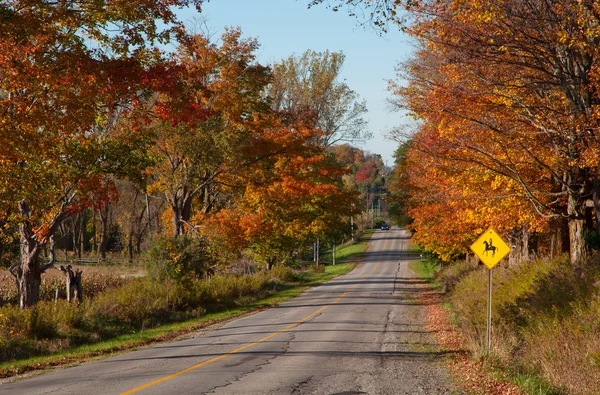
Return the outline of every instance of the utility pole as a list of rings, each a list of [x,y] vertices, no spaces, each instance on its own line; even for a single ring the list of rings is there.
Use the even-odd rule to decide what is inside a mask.
[[[319,266],[320,261],[319,252],[320,246],[320,242],[319,238],[317,238],[316,245],[316,265]]]
[[[333,265],[337,264],[336,263],[336,245],[337,244],[333,243]]]

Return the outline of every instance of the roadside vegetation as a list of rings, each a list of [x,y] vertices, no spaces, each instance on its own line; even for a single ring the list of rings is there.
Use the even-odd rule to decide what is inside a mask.
[[[96,7],[87,3],[14,1],[0,2],[0,54],[0,151],[0,267],[0,358],[2,375],[127,348],[157,340],[235,315],[285,300],[305,288],[351,270],[352,263],[341,264],[364,251],[366,244],[347,242],[384,219],[387,175],[391,172],[381,157],[350,145],[368,139],[365,101],[340,77],[345,59],[341,52],[308,50],[265,65],[258,61],[259,40],[244,36],[240,28],[227,29],[218,38],[196,25],[189,29],[178,19],[174,8],[194,6],[200,11],[203,0],[148,1],[134,0]],[[335,244],[339,247],[336,266],[312,263],[312,244],[318,242],[324,255]]]
[[[492,318],[493,335],[490,354],[486,356],[487,268],[472,262],[460,261],[442,268],[437,261],[423,260],[413,264],[413,269],[425,278],[430,278],[431,267],[437,266],[434,280],[441,290],[448,291],[438,303],[447,305],[445,311],[437,311],[430,314],[430,321],[438,318],[431,315],[445,315],[446,324],[453,323],[457,332],[451,336],[456,357],[451,364],[452,370],[470,393],[505,394],[510,383],[516,385],[522,394],[545,394],[549,395],[572,394],[590,395],[597,394],[600,387],[600,282],[600,266],[596,261],[573,267],[566,256],[553,259],[537,259],[514,268],[500,263],[493,271]],[[460,359],[464,350],[471,357],[466,360]],[[449,342],[447,336],[442,342]]]
[[[167,276],[158,280],[156,267],[110,267],[85,268],[85,289],[99,290],[94,295],[88,294],[81,304],[69,303],[63,299],[55,300],[55,289],[61,288],[61,279],[48,275],[43,286],[43,299],[34,307],[22,310],[14,303],[5,303],[0,309],[0,377],[6,377],[36,369],[79,362],[83,360],[126,350],[152,343],[171,339],[249,312],[276,305],[298,294],[308,287],[316,285],[348,272],[355,266],[354,260],[364,253],[371,233],[367,233],[356,243],[350,243],[338,249],[338,259],[346,258],[335,265],[297,262],[247,274],[223,273],[200,279],[178,279]],[[3,301],[16,298],[14,291],[6,288],[1,295]],[[7,279],[9,274],[1,273]]]
[[[364,5],[382,20],[401,23],[418,44],[413,57],[398,67],[398,79],[390,85],[395,104],[418,120],[408,131],[399,127],[395,135],[402,142],[396,153],[396,166],[390,185],[396,222],[406,224],[413,233],[413,240],[423,248],[423,256],[444,264],[437,278],[448,298],[466,350],[483,369],[517,383],[523,392],[533,394],[598,394],[600,390],[600,164],[599,113],[595,110],[600,100],[600,76],[595,66],[600,58],[598,8],[590,3],[575,1],[451,1],[443,2],[401,1],[406,13],[395,12],[398,2],[349,2]],[[491,240],[472,245],[488,229],[494,229],[511,248],[505,259],[493,271],[492,338],[491,353],[486,356],[487,306],[487,269],[474,263],[472,247],[479,254],[496,254]]]

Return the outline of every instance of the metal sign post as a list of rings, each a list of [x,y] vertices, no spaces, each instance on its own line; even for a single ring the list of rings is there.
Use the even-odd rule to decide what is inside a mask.
[[[492,269],[489,269],[488,272],[489,273],[488,278],[488,294],[487,317],[487,329],[486,350],[487,355],[490,353],[491,341],[491,310],[492,302],[491,304],[492,296]]]
[[[488,294],[487,317],[486,351],[489,355],[491,346],[491,317],[492,295],[492,270],[496,264],[506,256],[510,252],[510,248],[493,229],[489,229],[484,233],[469,248],[475,253],[488,269]]]

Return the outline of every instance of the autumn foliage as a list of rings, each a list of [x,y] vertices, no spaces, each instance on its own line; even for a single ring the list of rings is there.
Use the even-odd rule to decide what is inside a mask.
[[[257,62],[258,40],[244,37],[239,28],[228,29],[216,42],[205,34],[189,34],[174,13],[174,7],[201,6],[202,0],[82,2],[56,2],[11,0],[0,3],[0,242],[0,257],[6,248],[14,251],[10,271],[18,283],[21,308],[34,305],[39,299],[41,275],[55,264],[55,234],[64,250],[74,250],[80,259],[86,248],[104,259],[110,242],[122,250],[126,242],[130,261],[135,248],[140,254],[144,238],[149,245],[151,236],[166,234],[177,237],[190,233],[203,239],[213,237],[239,253],[244,249],[254,249],[259,260],[273,263],[274,257],[287,256],[316,237],[327,237],[349,221],[358,198],[341,180],[351,169],[340,165],[323,141],[341,131],[338,118],[322,114],[330,130],[324,130],[315,122],[314,110],[303,106],[283,110],[274,105],[268,89],[276,77],[271,68]],[[327,101],[362,131],[364,107],[356,105],[356,94],[337,80],[343,56],[326,54],[313,78],[328,72],[327,83],[319,85],[320,92],[335,86],[337,94]],[[173,53],[158,44],[175,43]],[[284,90],[285,77],[279,76],[278,82]]]
[[[397,171],[407,175],[410,188],[412,214],[417,240],[446,260],[466,252],[470,240],[490,226],[505,234],[521,258],[527,258],[531,234],[544,242],[541,253],[556,254],[567,248],[573,263],[582,262],[586,249],[584,236],[598,231],[599,186],[597,93],[598,23],[597,5],[588,2],[564,1],[503,2],[417,1],[406,5],[412,21],[405,29],[418,40],[419,48],[414,58],[398,68],[400,77],[409,79],[408,86],[393,82],[389,85],[398,106],[408,110],[421,123],[408,142],[409,146],[405,165]]]

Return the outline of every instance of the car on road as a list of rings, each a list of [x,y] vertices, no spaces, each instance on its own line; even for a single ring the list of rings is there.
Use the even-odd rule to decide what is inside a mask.
[[[388,224],[382,224],[381,226],[381,230],[389,230],[390,228]]]

